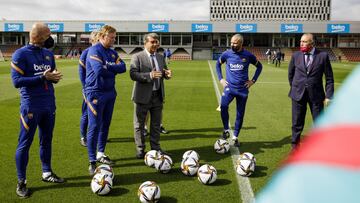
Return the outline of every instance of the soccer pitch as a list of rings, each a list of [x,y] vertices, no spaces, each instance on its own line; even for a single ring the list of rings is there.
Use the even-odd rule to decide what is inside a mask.
[[[157,182],[161,189],[161,202],[241,202],[241,197],[234,168],[230,154],[220,155],[215,153],[213,145],[222,132],[220,113],[216,110],[218,103],[208,61],[172,61],[169,66],[173,72],[173,78],[165,83],[166,97],[163,122],[166,128],[170,133],[166,135],[162,134],[160,143],[163,149],[171,153],[175,165],[169,174],[162,174],[144,165],[144,161],[136,159],[133,135],[133,104],[131,97],[133,83],[129,76],[129,72],[117,76],[116,87],[118,94],[113,115],[106,152],[116,163],[113,168],[115,175],[113,188],[109,195],[101,197],[92,193],[90,187],[91,178],[88,174],[88,161],[87,150],[79,144],[79,127],[82,99],[80,82],[78,78],[77,60],[57,60],[57,67],[63,74],[63,80],[55,85],[57,110],[56,123],[54,130],[52,164],[54,172],[68,181],[64,184],[50,184],[41,181],[41,167],[39,155],[39,141],[37,132],[30,150],[29,164],[27,170],[27,185],[33,194],[26,202],[138,202],[137,190],[141,183],[150,180]],[[249,179],[255,195],[263,187],[290,151],[291,119],[291,101],[287,96],[289,89],[287,77],[287,63],[283,63],[280,68],[275,68],[274,65],[263,62],[264,68],[256,84],[251,87],[243,125],[239,138],[241,143],[240,152],[252,152],[258,161],[255,172]],[[0,198],[1,202],[15,202],[20,200],[15,193],[17,181],[15,163],[15,153],[19,130],[19,93],[11,83],[9,61],[0,63],[0,127],[1,168],[2,180],[0,184],[1,191]],[[180,164],[183,152],[190,149],[195,150],[200,154],[200,164],[211,163],[218,171],[218,180],[212,185],[202,185],[196,178],[183,175],[180,170]],[[333,63],[335,82],[335,91],[339,88],[343,80],[355,67],[356,63]],[[311,116],[308,109],[304,134],[311,128]],[[235,101],[230,108],[230,120],[233,127],[235,117]],[[214,73],[215,61],[210,61]],[[250,78],[255,69],[252,65],[250,73]],[[147,150],[149,150],[149,141],[147,140]],[[126,67],[129,68],[129,60]]]

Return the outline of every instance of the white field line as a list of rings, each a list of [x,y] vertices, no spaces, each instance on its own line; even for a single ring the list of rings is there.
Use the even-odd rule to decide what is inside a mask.
[[[235,172],[240,192],[240,194],[243,203],[254,203],[255,201],[254,193],[253,192],[250,181],[247,177],[243,177],[239,175]],[[214,87],[216,95],[218,100],[218,104],[220,104],[220,100],[221,96],[217,82],[210,61],[208,61],[209,67],[212,77]],[[234,171],[236,166],[236,161],[238,158],[240,153],[238,147],[234,147],[232,142],[231,140],[230,146],[231,144],[230,150],[233,163],[234,167]],[[229,121],[229,125],[231,132],[231,134],[233,134],[230,123],[230,119]]]

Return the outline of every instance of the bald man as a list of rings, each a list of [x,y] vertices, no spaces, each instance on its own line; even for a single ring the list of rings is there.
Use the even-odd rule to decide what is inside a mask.
[[[16,164],[18,180],[16,191],[17,195],[22,198],[28,198],[30,193],[26,186],[26,170],[28,162],[29,150],[33,140],[36,129],[39,126],[40,153],[40,157],[42,165],[42,179],[44,182],[63,183],[64,179],[60,178],[52,171],[51,164],[51,149],[54,125],[55,123],[55,100],[53,83],[59,82],[62,78],[62,74],[56,70],[54,57],[53,53],[49,50],[54,44],[49,28],[43,22],[34,24],[30,33],[30,43],[14,52],[11,63],[11,75],[14,86],[20,89],[20,95],[21,99],[20,106],[20,130],[16,152]]]
[[[240,131],[242,127],[243,119],[245,113],[245,109],[249,91],[250,87],[255,84],[262,70],[262,65],[253,54],[243,49],[243,36],[239,34],[234,34],[231,39],[231,48],[223,53],[222,54],[217,62],[216,67],[218,78],[224,89],[221,99],[221,117],[223,124],[224,129],[221,138],[226,139],[230,137],[229,120],[229,116],[228,109],[231,102],[236,98],[236,118],[232,140],[235,147],[239,147],[240,145],[238,138]],[[249,65],[252,64],[256,67],[256,71],[251,80],[249,80]],[[222,75],[221,66],[224,63],[226,63],[226,79],[224,79]]]
[[[315,43],[313,34],[309,33],[305,33],[301,38],[300,43],[300,50],[293,54],[288,67],[288,76],[290,87],[289,96],[292,100],[292,150],[296,149],[300,144],[300,136],[304,127],[307,108],[307,104],[309,104],[313,120],[317,118],[324,107],[328,104],[334,93],[334,81],[332,67],[327,52],[315,48]],[[325,76],[325,89],[324,91],[323,76]]]

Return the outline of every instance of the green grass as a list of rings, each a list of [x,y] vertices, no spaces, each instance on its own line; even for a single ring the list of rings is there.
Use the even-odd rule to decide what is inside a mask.
[[[241,198],[239,193],[230,155],[219,155],[214,152],[213,145],[215,141],[221,133],[222,127],[219,112],[215,111],[218,104],[207,61],[175,61],[170,64],[174,77],[166,83],[166,102],[164,106],[164,124],[171,134],[161,136],[161,142],[162,148],[170,152],[175,163],[173,170],[168,174],[160,174],[153,169],[145,166],[142,160],[135,159],[135,150],[133,138],[133,104],[130,99],[133,85],[128,72],[117,77],[116,86],[118,94],[109,135],[110,141],[107,145],[106,152],[117,163],[114,167],[115,173],[114,188],[108,196],[102,197],[92,194],[90,187],[91,178],[88,174],[87,149],[79,145],[79,123],[82,99],[80,82],[78,81],[77,60],[58,60],[57,65],[58,69],[63,72],[64,78],[56,87],[57,118],[54,132],[52,166],[54,171],[68,181],[64,184],[52,184],[44,183],[40,180],[41,172],[41,166],[39,158],[39,140],[37,134],[30,150],[30,159],[27,171],[28,186],[32,192],[32,196],[26,201],[31,202],[138,202],[137,189],[142,182],[152,180],[158,183],[161,188],[161,202],[241,202]],[[249,178],[255,193],[259,192],[290,151],[291,118],[291,101],[287,96],[289,88],[287,80],[287,64],[283,64],[279,69],[265,63],[263,72],[258,81],[251,89],[247,105],[243,128],[240,133],[241,151],[249,151],[257,157],[257,167],[255,173]],[[0,198],[3,202],[11,202],[20,201],[15,192],[17,178],[14,157],[19,129],[19,102],[18,91],[12,85],[9,72],[9,62],[0,62],[0,122],[2,126],[0,130],[1,168],[2,180],[0,184],[1,191]],[[182,153],[190,149],[194,149],[201,155],[201,164],[208,163],[213,164],[218,171],[218,179],[213,185],[207,186],[203,185],[193,177],[185,177],[179,170]],[[336,86],[336,90],[344,78],[348,75],[355,65],[350,63],[333,64]],[[232,126],[235,119],[234,101],[230,111]],[[308,114],[305,133],[311,128],[311,118]]]

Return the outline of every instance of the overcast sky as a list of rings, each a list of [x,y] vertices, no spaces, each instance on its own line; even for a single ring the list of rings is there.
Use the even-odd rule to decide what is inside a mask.
[[[184,20],[209,20],[209,0],[122,0],[0,0],[0,19],[4,18],[8,20],[94,20]],[[332,0],[332,20],[360,21],[360,0]]]

